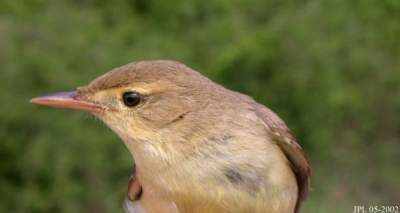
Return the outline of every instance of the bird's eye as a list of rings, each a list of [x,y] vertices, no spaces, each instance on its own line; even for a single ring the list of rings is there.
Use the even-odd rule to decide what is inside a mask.
[[[122,97],[123,99],[124,104],[129,107],[133,107],[137,105],[141,102],[142,96],[142,95],[136,92],[125,92]]]

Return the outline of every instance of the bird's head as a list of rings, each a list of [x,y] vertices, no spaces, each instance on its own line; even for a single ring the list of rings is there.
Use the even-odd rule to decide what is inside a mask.
[[[183,139],[185,133],[190,131],[190,123],[197,123],[201,117],[191,115],[203,106],[203,100],[208,96],[205,87],[210,86],[209,80],[182,64],[171,61],[143,61],[145,62],[132,63],[112,70],[94,80],[86,86],[80,87],[75,91],[56,93],[32,99],[32,103],[54,107],[88,111],[101,119],[123,139],[130,150],[134,150],[134,146],[141,143],[159,143],[170,138],[176,140]],[[166,133],[170,137],[163,137]],[[175,131],[177,127],[180,131]]]

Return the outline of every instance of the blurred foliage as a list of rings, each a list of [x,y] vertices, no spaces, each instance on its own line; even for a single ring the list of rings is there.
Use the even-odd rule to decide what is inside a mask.
[[[313,167],[312,192],[303,212],[351,212],[354,205],[399,205],[400,189],[400,0],[331,1],[319,0],[284,1],[238,0],[183,1],[125,0],[116,1],[96,0],[47,1],[43,0],[1,0],[0,6],[0,212],[120,212],[132,163],[131,157],[121,141],[101,123],[86,114],[38,107],[28,104],[29,99],[42,93],[70,89],[85,83],[112,68],[135,60],[152,59],[172,59],[181,61],[229,88],[251,95],[278,113],[294,131],[309,154]]]

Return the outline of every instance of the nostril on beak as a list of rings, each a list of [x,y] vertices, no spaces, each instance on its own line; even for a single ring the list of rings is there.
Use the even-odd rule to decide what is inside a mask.
[[[73,109],[92,112],[100,110],[101,108],[98,104],[88,101],[76,98],[78,93],[76,92],[78,91],[69,91],[67,92],[62,92],[54,93],[34,98],[30,100],[31,103],[41,105],[58,108],[62,108]]]

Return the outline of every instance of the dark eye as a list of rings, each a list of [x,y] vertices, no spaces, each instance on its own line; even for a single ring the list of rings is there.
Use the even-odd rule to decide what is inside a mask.
[[[122,97],[123,99],[124,104],[129,107],[133,107],[137,105],[141,102],[142,96],[142,95],[136,92],[125,92]]]

